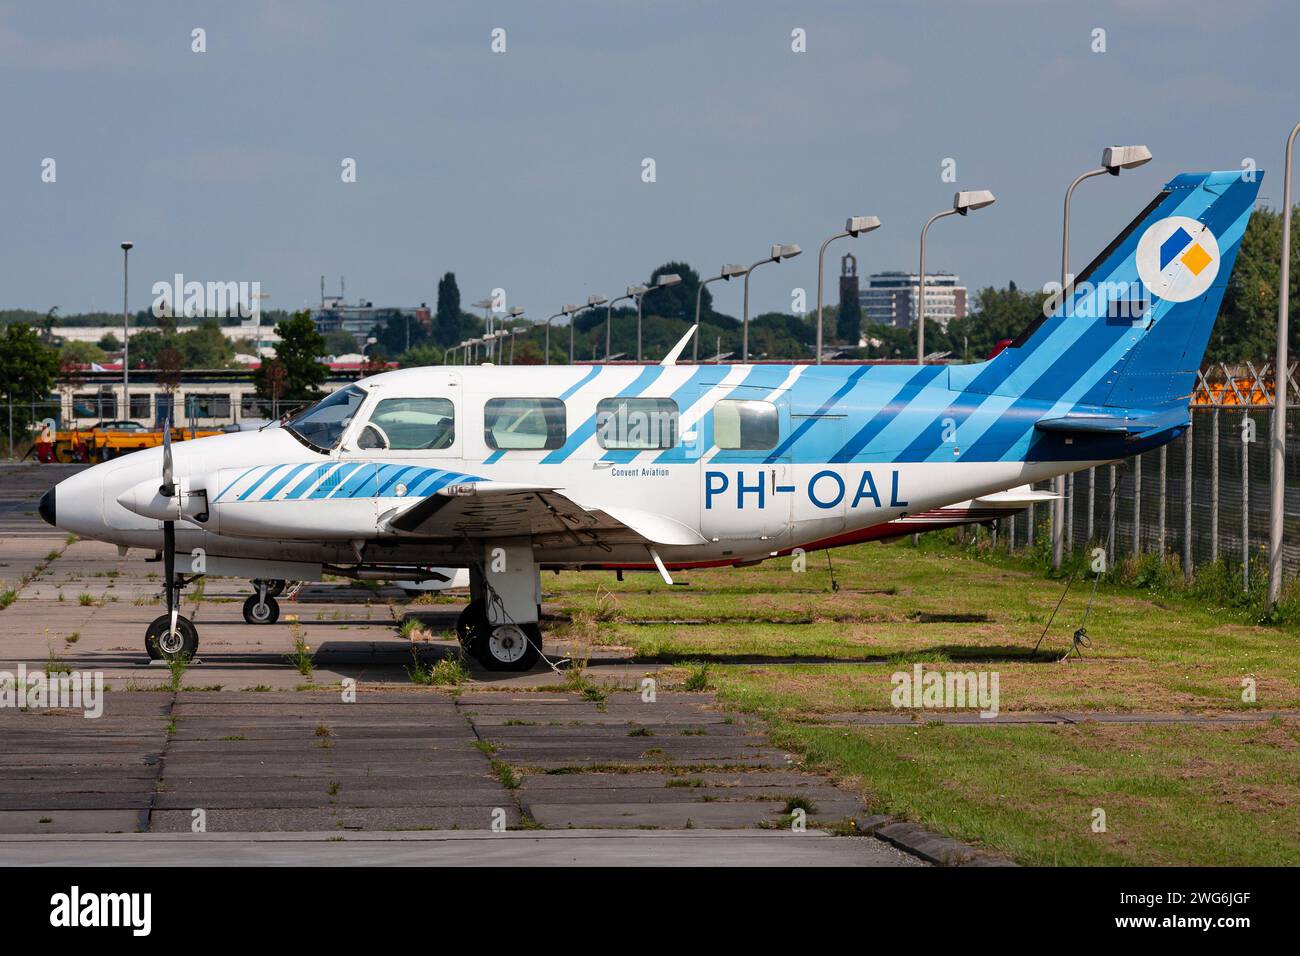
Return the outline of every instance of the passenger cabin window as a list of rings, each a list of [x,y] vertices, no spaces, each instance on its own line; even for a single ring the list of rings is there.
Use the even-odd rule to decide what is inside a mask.
[[[357,444],[360,449],[413,450],[438,450],[450,447],[454,439],[454,407],[450,400],[443,398],[393,398],[380,401],[358,437]]]
[[[720,449],[735,450],[766,450],[776,447],[779,436],[779,418],[776,406],[766,401],[750,400],[723,400],[716,403],[713,410],[715,442]]]
[[[484,410],[484,440],[488,447],[497,450],[545,450],[562,448],[566,439],[566,415],[563,400],[552,398],[494,398],[486,402]]]
[[[664,398],[612,398],[599,400],[597,407],[596,428],[597,443],[602,448],[616,450],[670,449],[676,446],[678,429],[678,408],[675,400]]]
[[[286,423],[285,428],[307,445],[327,452],[337,447],[347,427],[367,394],[357,386],[349,386],[333,393]]]

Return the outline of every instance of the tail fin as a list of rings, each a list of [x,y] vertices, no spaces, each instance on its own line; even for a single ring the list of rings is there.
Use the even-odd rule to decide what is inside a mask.
[[[1187,403],[1264,173],[1227,172],[1183,174],[1173,179],[1052,304],[1052,309],[988,362],[968,367],[966,390],[1079,406],[1149,409]]]

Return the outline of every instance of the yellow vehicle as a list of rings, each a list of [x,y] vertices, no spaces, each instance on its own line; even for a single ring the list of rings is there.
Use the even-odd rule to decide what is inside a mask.
[[[132,421],[100,422],[90,427],[56,432],[49,441],[38,440],[36,450],[38,459],[43,461],[99,463],[135,451],[160,445],[163,440],[163,429],[150,430]],[[175,442],[221,434],[219,429],[172,428],[172,440]],[[43,432],[41,438],[46,438],[49,432]]]

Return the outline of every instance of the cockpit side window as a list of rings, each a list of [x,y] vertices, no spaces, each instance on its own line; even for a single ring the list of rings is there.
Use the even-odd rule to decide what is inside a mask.
[[[326,397],[286,423],[285,428],[301,441],[317,450],[328,451],[338,447],[344,433],[366,396],[364,390],[355,386],[348,386]]]
[[[380,401],[359,435],[358,446],[365,449],[414,450],[436,450],[449,448],[454,440],[454,405],[447,398],[393,398]]]

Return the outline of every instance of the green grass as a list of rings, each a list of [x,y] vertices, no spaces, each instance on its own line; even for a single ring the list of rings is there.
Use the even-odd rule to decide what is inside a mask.
[[[1250,728],[1087,724],[1072,726],[972,727],[932,724],[909,727],[820,727],[783,720],[776,723],[776,741],[806,754],[809,764],[855,779],[874,809],[910,819],[932,830],[972,842],[1030,865],[1294,865],[1300,861],[1300,776],[1295,772],[1300,722],[1264,723]],[[1092,832],[1092,813],[1097,807],[1106,811],[1106,833]]]
[[[691,586],[670,588],[643,574],[617,585],[598,572],[547,578],[547,597],[571,614],[557,635],[588,646],[625,647],[660,669],[669,687],[716,690],[721,706],[762,716],[780,747],[804,756],[809,765],[858,788],[871,807],[1030,864],[1283,864],[1300,862],[1300,721],[1289,718],[1243,725],[953,726],[921,721],[899,727],[836,723],[835,713],[891,711],[892,675],[921,662],[927,670],[997,671],[1001,712],[1112,711],[1205,713],[1300,709],[1300,629],[1287,608],[1268,618],[1261,614],[1257,591],[1242,592],[1239,572],[1226,565],[1203,568],[1189,587],[1175,563],[1152,558],[1121,562],[1100,585],[1086,626],[1091,643],[1081,659],[1060,663],[1089,601],[1091,577],[1079,577],[1044,635],[1066,580],[1046,572],[1043,550],[1012,555],[990,549],[987,534],[973,546],[939,534],[887,545],[865,545],[832,552],[838,591],[832,591],[823,555],[809,556],[807,572],[796,573],[787,558],[744,569],[697,570],[677,575]],[[1107,832],[1093,833],[1092,813],[1106,811]],[[1244,679],[1258,688],[1254,702],[1242,698]],[[568,680],[575,691],[590,682],[579,673]]]
[[[407,674],[413,683],[426,686],[458,686],[468,681],[472,676],[463,658],[459,656],[443,658],[431,665],[425,664],[416,652],[412,652],[413,664],[405,668]]]

